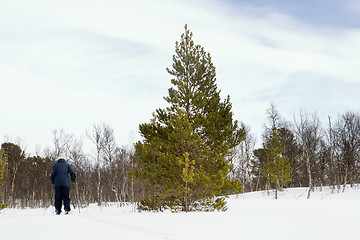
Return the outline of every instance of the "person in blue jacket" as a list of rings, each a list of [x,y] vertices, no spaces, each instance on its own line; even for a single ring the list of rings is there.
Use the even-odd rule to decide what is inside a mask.
[[[64,210],[66,215],[71,210],[70,205],[69,191],[70,187],[68,174],[70,173],[72,183],[76,181],[76,175],[74,171],[70,165],[66,160],[66,154],[60,154],[54,166],[50,176],[51,183],[54,185],[55,193],[55,211],[58,216],[61,212],[62,206],[62,202],[64,202]]]

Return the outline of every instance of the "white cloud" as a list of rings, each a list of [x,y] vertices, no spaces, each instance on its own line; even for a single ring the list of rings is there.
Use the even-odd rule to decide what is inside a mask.
[[[349,11],[354,11],[352,12],[360,13],[360,5],[359,1],[355,0],[349,0],[347,4],[346,6],[345,4],[345,9]]]
[[[305,100],[313,103],[315,109],[322,108],[324,103],[311,87],[320,87],[309,84],[308,79],[321,78],[321,84],[326,85],[326,79],[336,79],[331,83],[334,90],[339,85],[352,86],[358,82],[360,46],[360,29],[341,29],[337,27],[326,27],[306,24],[271,7],[260,8],[227,4],[220,1],[144,1],[83,1],[32,1],[8,0],[2,2],[0,9],[0,77],[1,88],[6,88],[4,110],[7,114],[6,121],[0,118],[0,123],[7,131],[1,134],[22,136],[33,145],[38,144],[45,145],[51,137],[51,128],[61,128],[79,135],[97,121],[103,121],[111,124],[118,132],[119,141],[127,143],[128,132],[137,132],[138,124],[148,120],[155,109],[166,104],[163,99],[170,84],[170,77],[164,68],[171,67],[175,41],[179,41],[185,22],[194,34],[194,40],[212,54],[213,60],[217,69],[218,85],[224,95],[231,94],[235,116],[253,128],[259,138],[265,111],[271,101],[284,103],[285,115],[303,106]],[[355,109],[358,96],[354,96],[353,104],[338,98],[328,99],[329,105],[336,101],[339,110],[342,106]],[[303,94],[298,89],[309,89],[312,94]],[[69,116],[65,121],[57,116]],[[288,86],[307,86],[295,89]],[[304,85],[292,84],[306,81]]]

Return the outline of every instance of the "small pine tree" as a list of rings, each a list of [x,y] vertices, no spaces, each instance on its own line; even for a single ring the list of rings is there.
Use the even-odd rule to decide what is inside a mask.
[[[5,170],[6,160],[4,156],[3,155],[4,152],[1,148],[0,153],[0,187],[3,183],[4,172]],[[5,203],[0,203],[0,210],[6,207],[8,205]],[[0,195],[0,202],[3,197],[3,195]]]
[[[278,129],[275,127],[273,127],[271,132],[270,137],[269,145],[264,148],[266,154],[270,160],[270,162],[264,164],[264,170],[265,176],[270,182],[275,183],[275,199],[277,199],[277,190],[282,191],[285,184],[291,181],[290,172],[290,164],[288,159],[284,156],[285,146],[283,141],[278,135]]]

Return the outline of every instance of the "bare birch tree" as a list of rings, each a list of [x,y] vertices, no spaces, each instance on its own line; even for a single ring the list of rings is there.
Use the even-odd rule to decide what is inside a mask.
[[[98,124],[93,124],[92,130],[89,132],[87,132],[87,135],[90,140],[95,146],[96,149],[95,154],[95,162],[96,167],[95,167],[97,174],[97,180],[96,184],[97,188],[97,201],[98,205],[102,205],[102,200],[101,179],[101,175],[102,155],[104,150],[103,147],[103,136],[102,138],[103,132],[103,127],[104,123],[96,123]]]
[[[355,181],[359,180],[358,175],[359,171],[358,167],[360,163],[360,115],[353,112],[347,112],[339,117],[333,130],[334,136],[335,151],[338,157],[338,170],[342,177],[341,181],[343,184],[343,191],[345,190],[347,183],[352,185]]]
[[[304,161],[306,165],[306,169],[308,177],[308,184],[309,188],[307,196],[308,200],[310,197],[310,195],[314,188],[314,185],[312,171],[317,160],[320,147],[320,142],[322,138],[323,134],[320,122],[315,112],[311,115],[304,110],[300,110],[299,118],[297,119],[294,115],[295,131],[296,137],[301,149],[301,157],[303,161]]]
[[[253,191],[252,181],[251,166],[251,161],[254,157],[254,150],[256,142],[255,136],[250,133],[250,127],[245,125],[244,123],[241,123],[241,127],[245,130],[246,134],[245,135],[245,140],[241,142],[238,146],[233,149],[232,152],[231,160],[234,167],[232,174],[234,178],[240,179],[243,185],[243,191],[245,192],[249,191]]]

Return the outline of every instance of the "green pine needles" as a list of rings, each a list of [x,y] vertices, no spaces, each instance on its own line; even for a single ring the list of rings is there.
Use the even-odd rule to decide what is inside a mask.
[[[5,171],[6,161],[5,157],[3,155],[4,151],[2,148],[0,151],[0,187],[3,183],[4,171]],[[5,208],[8,205],[5,203],[0,203],[0,210]],[[3,196],[4,195],[0,195],[0,201],[2,200]]]
[[[216,83],[216,72],[209,53],[206,53],[201,45],[195,45],[192,39],[193,35],[185,24],[185,32],[181,36],[181,41],[176,43],[172,68],[167,70],[173,78],[170,82],[174,85],[168,91],[169,95],[164,98],[170,106],[165,109],[157,109],[149,123],[140,124],[139,129],[143,139],[135,144],[136,155],[139,161],[138,165],[131,173],[135,180],[144,186],[145,191],[139,199],[141,209],[160,211],[164,209],[170,209],[174,211],[203,211],[226,210],[226,202],[222,196],[242,192],[242,186],[240,180],[229,180],[228,175],[233,167],[227,160],[231,149],[238,145],[244,138],[245,132],[233,118],[232,107],[229,96],[222,101]]]
[[[283,155],[285,151],[285,145],[282,138],[278,134],[278,129],[275,127],[273,127],[270,137],[268,146],[263,148],[266,154],[270,160],[270,162],[264,164],[264,172],[265,176],[270,182],[275,183],[275,199],[277,199],[277,191],[283,191],[283,187],[284,187],[286,183],[290,182],[292,180],[290,176],[290,164],[288,159]]]

